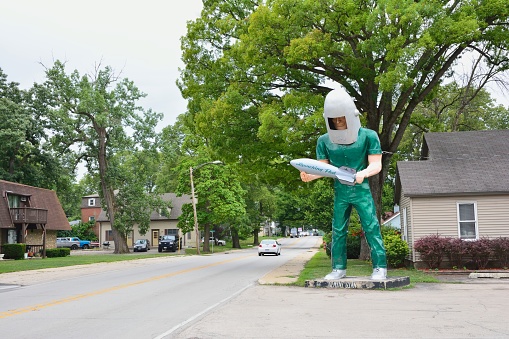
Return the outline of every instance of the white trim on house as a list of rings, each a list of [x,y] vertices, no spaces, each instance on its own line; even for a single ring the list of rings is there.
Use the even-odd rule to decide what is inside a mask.
[[[407,208],[405,207],[402,212],[402,223],[400,218],[400,221],[402,225],[403,232],[402,233],[402,239],[407,242],[408,242],[408,233],[407,214]]]
[[[477,201],[456,201],[457,211],[458,236],[458,238],[465,240],[475,240],[479,239],[478,221],[477,210]],[[460,212],[460,206],[473,206],[473,219],[468,219],[468,215],[464,215],[465,219],[462,221],[462,216]],[[462,223],[466,224],[473,223],[474,229],[474,234],[466,234],[464,229],[462,233]],[[467,213],[462,213],[465,214]]]

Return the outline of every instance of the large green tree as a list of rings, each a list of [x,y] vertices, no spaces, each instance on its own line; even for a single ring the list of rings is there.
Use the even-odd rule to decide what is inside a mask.
[[[194,132],[207,138],[209,145],[222,155],[244,166],[246,172],[258,169],[270,180],[277,177],[280,181],[295,184],[298,180],[288,167],[288,160],[295,157],[312,156],[317,136],[325,131],[321,116],[324,95],[334,86],[341,85],[353,97],[367,127],[378,132],[384,153],[382,172],[369,180],[380,213],[381,192],[392,156],[397,150],[416,107],[434,92],[435,88],[454,72],[456,65],[471,56],[486,66],[485,79],[493,78],[508,68],[507,52],[509,37],[509,2],[501,0],[418,1],[408,0],[340,0],[320,1],[312,0],[232,1],[205,0],[201,17],[188,24],[188,34],[181,40],[185,65],[179,83],[183,96],[190,100],[187,122],[193,124]]]
[[[45,111],[39,107],[33,99],[34,89],[21,90],[18,83],[7,81],[7,76],[0,68],[0,175],[1,179],[38,187],[46,188],[62,192],[71,183],[73,178],[72,174],[64,165],[65,160],[55,155],[49,144],[45,128]]]
[[[85,161],[89,173],[97,175],[100,187],[98,188],[112,227],[116,253],[128,253],[125,222],[146,222],[146,214],[150,214],[153,206],[152,199],[142,199],[141,191],[148,186],[146,181],[140,183],[139,168],[135,167],[127,169],[121,166],[121,155],[149,149],[156,144],[155,126],[163,115],[142,108],[137,104],[138,100],[145,96],[130,80],[118,78],[110,67],[101,68],[97,67],[94,74],[82,75],[76,70],[67,75],[64,62],[56,61],[52,67],[46,70],[47,82],[37,87],[38,99],[48,107],[48,127],[52,129],[52,143],[62,154],[67,154],[75,166],[81,161]],[[128,203],[133,204],[131,210],[127,207]],[[145,194],[151,194],[150,190],[145,190]],[[137,199],[132,198],[138,194]]]

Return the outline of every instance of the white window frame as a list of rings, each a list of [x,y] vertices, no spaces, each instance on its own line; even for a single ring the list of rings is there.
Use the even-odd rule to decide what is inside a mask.
[[[407,215],[407,208],[405,207],[400,215],[402,219],[402,221],[400,218],[400,224],[402,224],[403,228],[402,236],[402,240],[408,242],[408,234]]]
[[[88,206],[95,206],[95,198],[89,198],[88,201]]]
[[[478,223],[477,206],[477,202],[473,201],[458,201],[457,204],[457,211],[458,233],[458,237],[463,240],[471,240],[471,241],[480,239],[479,238]],[[474,220],[461,220],[460,211],[460,205],[473,205],[474,211]],[[461,235],[461,224],[464,223],[468,223],[474,223],[474,230],[475,234],[473,238],[471,237],[467,238]]]
[[[95,216],[89,216],[89,221],[95,221]]]

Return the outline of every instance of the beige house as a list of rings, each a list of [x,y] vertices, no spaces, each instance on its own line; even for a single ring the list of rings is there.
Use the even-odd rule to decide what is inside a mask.
[[[55,192],[51,190],[0,180],[0,254],[2,244],[25,243],[30,249],[30,253],[38,254],[45,253],[46,248],[56,248],[56,236],[58,230],[72,230],[69,223]]]
[[[140,234],[136,225],[131,235],[127,236],[127,243],[130,248],[139,239],[149,239],[151,247],[157,247],[160,235],[179,235],[182,239],[182,247],[196,247],[196,237],[194,231],[184,234],[177,228],[178,218],[182,213],[182,205],[192,202],[190,195],[183,195],[179,197],[172,193],[166,193],[161,196],[163,200],[170,202],[171,208],[167,211],[154,211],[151,215],[151,222],[149,231],[145,235]],[[108,242],[114,247],[111,224],[103,209],[99,195],[83,196],[81,206],[82,222],[96,221],[94,231],[98,237],[100,243]]]
[[[452,237],[473,241],[482,237],[494,238],[501,237],[509,237],[509,130],[494,130],[490,131],[475,131],[444,133],[425,133],[423,147],[420,161],[401,161],[397,163],[395,199],[400,208],[402,238],[407,241],[411,251],[408,259],[417,267],[423,266],[418,255],[413,249],[414,242],[427,235],[436,234],[445,237]]]

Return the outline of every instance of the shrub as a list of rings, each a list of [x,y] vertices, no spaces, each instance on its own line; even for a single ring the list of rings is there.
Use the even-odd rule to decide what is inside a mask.
[[[463,240],[459,238],[448,238],[445,251],[448,256],[450,262],[452,266],[460,267],[464,267],[465,263],[464,264],[464,259],[465,255],[469,254],[469,246],[471,242]]]
[[[501,267],[505,268],[509,267],[509,238],[501,237],[499,238],[493,239],[491,240],[492,244],[492,248],[494,257],[498,260],[501,266]]]
[[[389,266],[395,268],[403,266],[405,258],[409,253],[409,248],[407,243],[401,239],[400,235],[396,233],[392,234],[388,233],[383,238],[384,245],[386,250],[387,262]]]
[[[5,255],[4,256],[5,259],[13,259],[17,260],[24,259],[24,254],[26,251],[26,244],[22,243],[18,243],[14,244],[6,244],[2,245],[3,250]]]
[[[46,255],[48,258],[55,257],[65,257],[70,255],[70,249],[68,248],[53,248],[51,249],[46,249]]]
[[[442,238],[438,235],[430,235],[419,239],[414,244],[414,248],[420,255],[422,260],[427,263],[428,267],[431,269],[435,269],[440,267],[445,251],[448,242],[446,238]]]
[[[347,236],[347,259],[358,259],[360,254],[361,240],[361,234],[350,234],[350,232]],[[332,235],[330,231],[323,236],[323,240],[326,245],[326,253],[328,257],[331,257],[331,253],[330,251],[332,243]]]
[[[472,256],[472,259],[476,266],[476,269],[484,269],[487,267],[492,251],[492,244],[490,239],[486,238],[481,238],[471,242],[468,249],[469,254]]]
[[[359,236],[353,235],[349,233],[347,236],[347,259],[358,259],[360,255],[361,245],[361,237]]]

